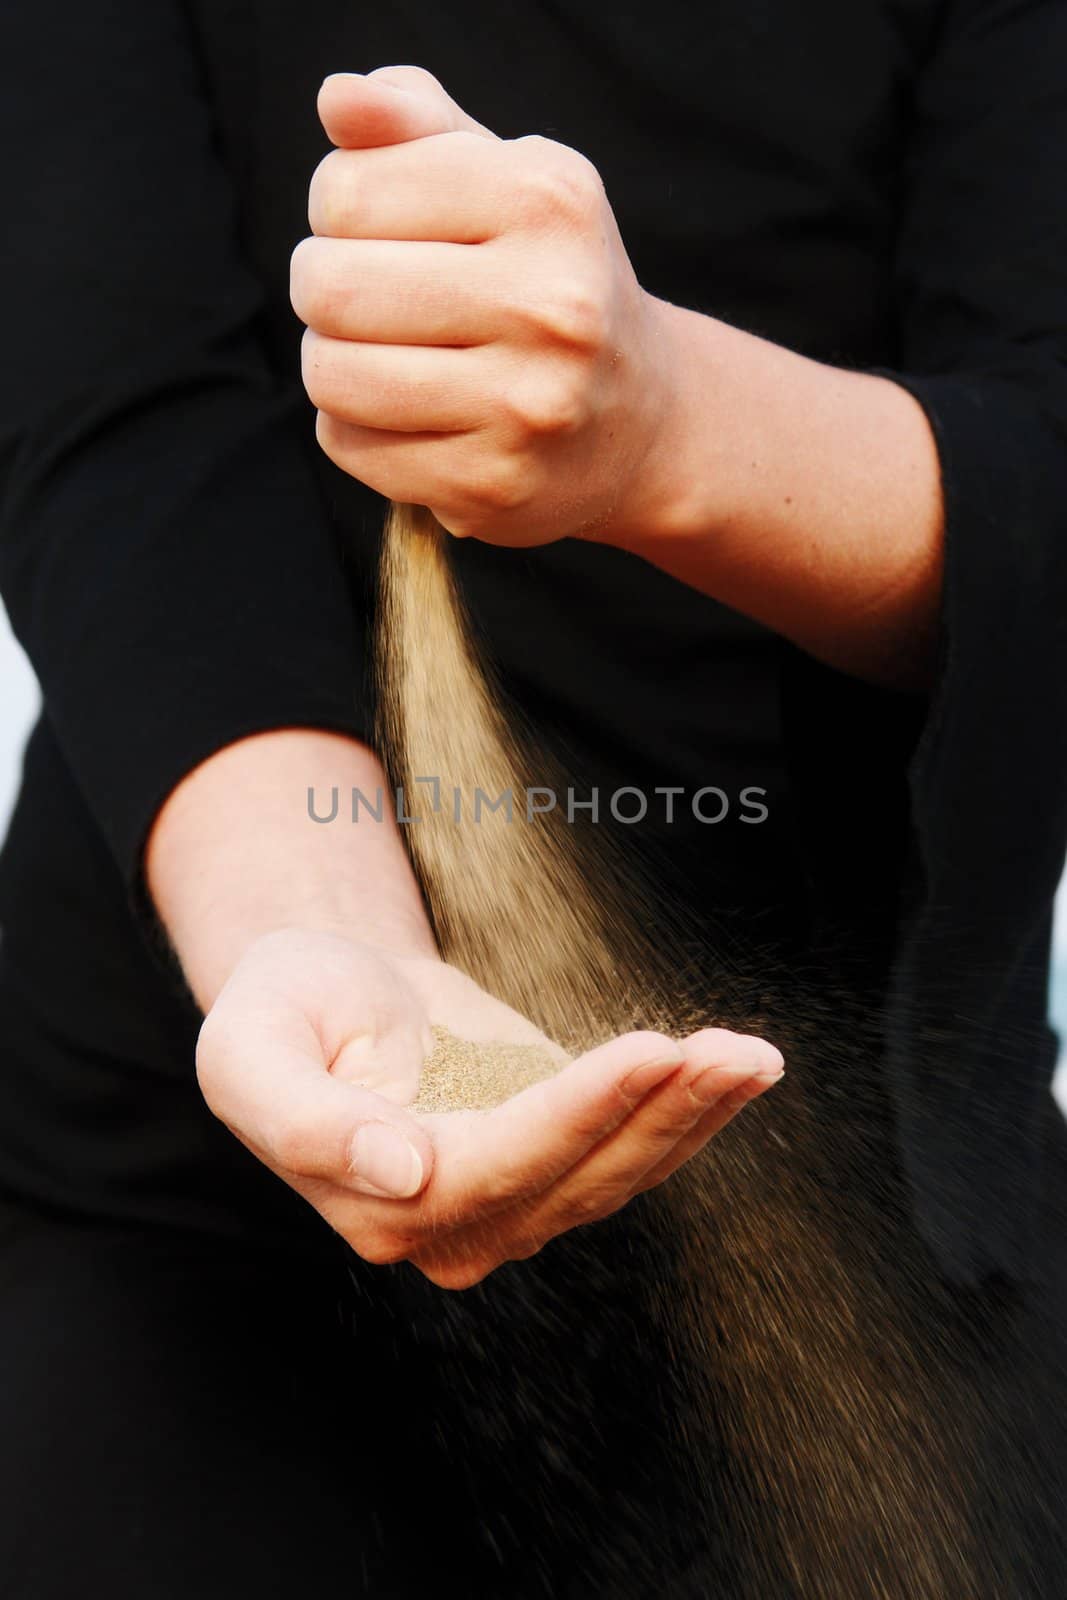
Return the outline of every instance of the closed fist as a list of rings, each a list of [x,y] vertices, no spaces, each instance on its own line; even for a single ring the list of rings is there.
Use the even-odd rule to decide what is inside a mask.
[[[672,395],[659,358],[658,303],[638,286],[596,168],[575,150],[538,135],[503,141],[465,115],[431,74],[412,66],[327,78],[318,98],[323,125],[336,146],[314,173],[309,196],[310,237],[298,244],[291,261],[291,302],[304,323],[303,382],[318,413],[317,440],[335,463],[392,500],[427,505],[452,533],[512,545],[539,544],[570,535],[616,538],[639,529],[657,498]]]

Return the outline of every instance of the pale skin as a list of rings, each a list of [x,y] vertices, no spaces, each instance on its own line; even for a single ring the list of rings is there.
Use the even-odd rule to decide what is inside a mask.
[[[620,546],[768,625],[837,668],[905,689],[922,688],[929,677],[939,597],[943,516],[936,448],[920,407],[893,382],[822,365],[646,293],[636,280],[598,174],[581,154],[541,137],[503,141],[468,117],[428,72],[400,67],[326,79],[318,110],[335,149],[314,173],[308,206],[312,233],[292,257],[292,304],[307,325],[302,366],[322,448],[341,467],[392,499],[428,505],[451,533],[519,547],[574,536]],[[145,856],[149,886],[205,1017],[196,1066],[208,1105],[368,1261],[409,1260],[442,1287],[464,1288],[572,1227],[607,1215],[673,1172],[781,1074],[781,1056],[767,1042],[708,1028],[682,1040],[637,1033],[614,1040],[495,1111],[418,1117],[409,1111],[433,1023],[470,1038],[533,1039],[537,1030],[439,960],[395,824],[316,829],[301,808],[308,785],[375,788],[384,781],[374,754],[350,739],[295,728],[257,736],[221,751],[189,775],[160,810]]]
[[[323,449],[339,466],[394,500],[428,505],[451,533],[516,547],[580,536],[629,550],[769,626],[839,669],[905,690],[925,687],[931,670],[941,580],[943,513],[938,454],[925,414],[907,391],[888,379],[824,365],[643,291],[635,276],[600,177],[584,155],[542,136],[502,140],[469,118],[431,74],[412,66],[328,77],[319,93],[319,114],[334,148],[313,174],[308,202],[312,235],[297,246],[291,264],[292,303],[304,324],[303,373]]]
[[[780,1075],[779,1051],[758,1039],[708,1028],[679,1041],[649,1031],[616,1038],[492,1111],[415,1115],[409,1112],[434,1023],[468,1039],[539,1042],[538,1029],[439,959],[394,821],[318,828],[302,810],[307,786],[375,789],[386,781],[373,753],[350,738],[293,728],[256,736],[227,747],[190,773],[165,803],[148,840],[148,885],[205,1017],[197,1052],[198,1078],[208,1106],[261,1160],[316,1208],[363,1258],[376,1264],[407,1259],[442,1288],[468,1288],[506,1261],[529,1257],[556,1235],[614,1212],[635,1194],[665,1179]]]

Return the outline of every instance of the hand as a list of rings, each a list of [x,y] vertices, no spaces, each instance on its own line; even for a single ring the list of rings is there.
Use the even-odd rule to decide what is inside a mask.
[[[468,1040],[548,1044],[533,1025],[437,958],[391,953],[332,934],[287,929],[256,941],[237,965],[204,1022],[196,1057],[199,1082],[209,1106],[260,1159],[311,1203],[361,1257],[376,1264],[408,1260],[441,1287],[468,1288],[507,1260],[528,1258],[553,1237],[577,1225],[606,1217],[637,1193],[661,1182],[781,1074],[781,1056],[767,1042],[708,1029],[679,1042],[651,1032],[622,1035],[570,1064],[553,1045],[562,1070],[491,1110],[414,1115],[410,1110],[435,1023]]]
[[[318,101],[325,129],[336,145],[312,178],[309,217],[315,236],[299,244],[292,260],[292,303],[305,322],[304,381],[318,412],[318,441],[335,463],[393,500],[428,505],[451,532],[509,545],[534,545],[575,534],[625,549],[786,637],[839,670],[904,689],[927,689],[936,665],[943,559],[944,514],[939,453],[924,410],[891,378],[826,365],[640,289],[595,168],[574,150],[539,136],[501,141],[464,114],[429,73],[410,66],[327,78]]]
[[[324,158],[311,182],[309,217],[314,236],[298,244],[291,262],[291,302],[308,329],[303,342],[303,382],[318,412],[317,439],[332,461],[392,500],[427,505],[450,532],[510,545],[538,544],[611,527],[613,540],[649,524],[655,500],[668,489],[659,459],[670,436],[671,386],[660,346],[662,304],[643,292],[635,277],[599,176],[592,164],[575,150],[539,135],[503,141],[464,114],[430,73],[412,66],[328,77],[319,95],[320,116],[337,149]]]

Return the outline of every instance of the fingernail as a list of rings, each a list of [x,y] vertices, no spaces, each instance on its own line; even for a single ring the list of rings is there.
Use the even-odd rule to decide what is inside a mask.
[[[749,1041],[754,1075],[761,1079],[776,1079],[784,1073],[784,1058],[778,1048],[765,1039],[752,1036]]]
[[[419,1191],[423,1177],[423,1164],[419,1153],[404,1135],[386,1122],[372,1121],[361,1125],[355,1134],[351,1149],[351,1166],[353,1175],[360,1187],[394,1198],[408,1198]]]
[[[635,1068],[620,1082],[620,1092],[628,1099],[636,1102],[650,1089],[665,1079],[669,1075],[664,1068],[679,1068],[684,1060],[682,1052],[675,1055],[663,1055],[646,1062]]]
[[[779,1082],[784,1075],[782,1069],[765,1069],[752,1075],[735,1091],[739,1101],[744,1101],[754,1099]]]
[[[777,1083],[785,1075],[782,1066],[768,1066],[753,1074],[729,1091],[728,1098],[740,1102],[747,1098],[751,1098]],[[723,1094],[722,1082],[724,1073],[730,1070],[722,1066],[713,1066],[706,1069],[694,1082],[690,1091],[695,1098],[710,1104]]]

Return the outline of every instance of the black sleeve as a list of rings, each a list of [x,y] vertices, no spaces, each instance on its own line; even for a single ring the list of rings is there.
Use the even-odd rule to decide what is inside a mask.
[[[5,9],[0,127],[5,223],[0,275],[5,350],[0,370],[0,580],[12,623],[36,670],[62,751],[130,887],[136,892],[141,847],[156,809],[182,776],[213,751],[249,733],[286,725],[320,726],[367,737],[367,720],[353,688],[363,650],[339,552],[312,466],[310,414],[298,381],[279,382],[257,341],[262,292],[239,257],[234,214],[182,9],[174,0],[34,0]]]
[[[1067,7],[1062,0],[949,0],[940,38],[918,84],[912,154],[902,195],[896,266],[900,356],[896,377],[925,408],[939,447],[946,509],[946,562],[941,663],[934,698],[909,777],[923,890],[897,968],[895,1076],[905,1143],[935,1250],[967,1275],[1020,1270],[1055,1048],[1043,1021],[1051,906],[1067,839]]]

